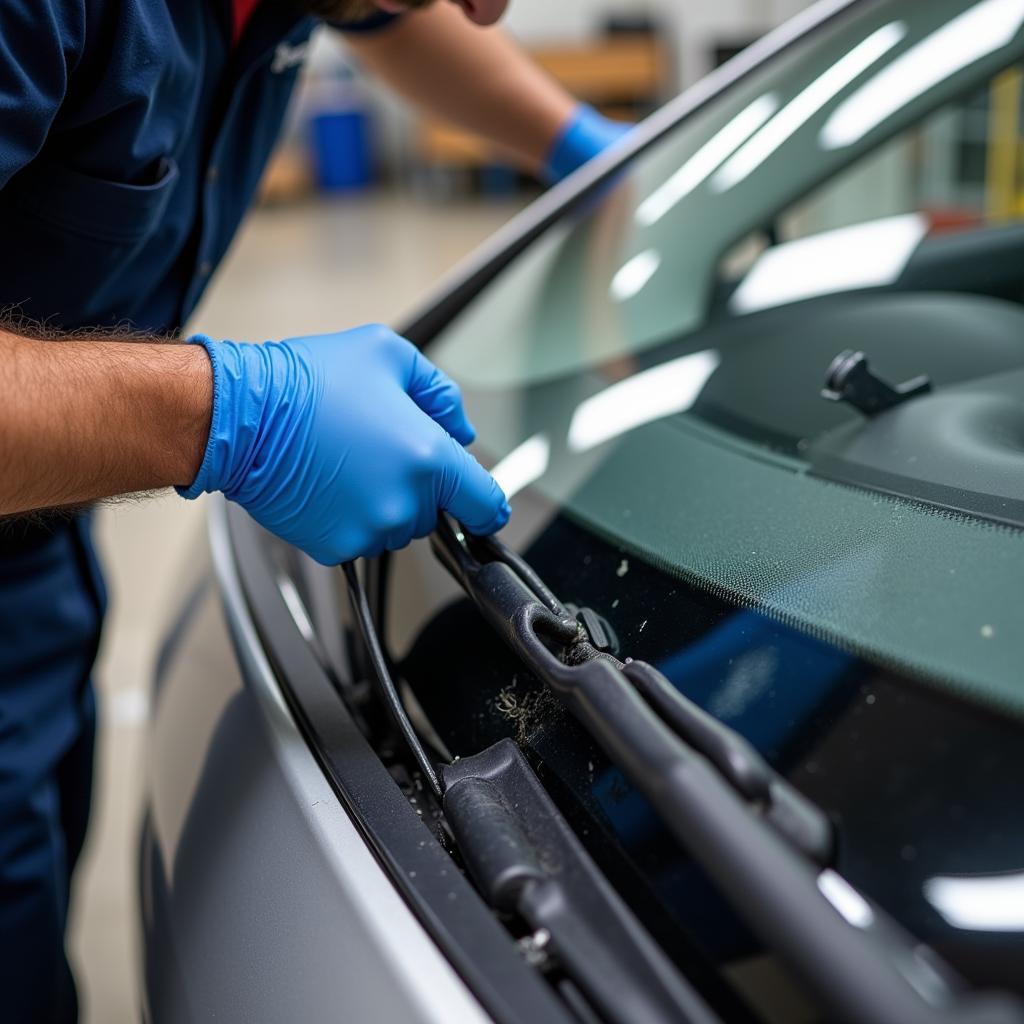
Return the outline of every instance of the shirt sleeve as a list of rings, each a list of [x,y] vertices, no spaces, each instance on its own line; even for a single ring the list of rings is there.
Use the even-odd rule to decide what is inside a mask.
[[[84,0],[0,0],[0,188],[4,187],[12,176],[40,152],[67,91],[70,75],[79,59],[84,38]]]
[[[391,25],[401,18],[402,14],[392,14],[384,12],[379,12],[369,17],[355,22],[345,22],[333,21],[329,22],[333,27],[347,33],[371,33],[379,31]]]

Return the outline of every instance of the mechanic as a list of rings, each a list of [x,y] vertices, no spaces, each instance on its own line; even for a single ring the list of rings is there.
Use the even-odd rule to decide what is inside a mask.
[[[262,523],[328,565],[399,546],[429,531],[442,507],[482,534],[502,527],[510,511],[497,484],[463,447],[474,439],[457,387],[407,342],[379,324],[257,347],[195,336],[190,344],[171,343],[194,308],[250,202],[275,139],[313,27],[323,18],[344,29],[359,60],[390,85],[432,112],[482,134],[551,182],[560,179],[615,140],[624,129],[574,101],[490,25],[502,15],[507,0],[399,1],[395,0],[5,0],[0,6],[0,306],[10,314],[0,334],[0,515],[83,505],[108,496],[176,485],[184,498],[219,489]],[[63,948],[70,876],[86,832],[92,775],[94,701],[90,678],[104,607],[103,586],[89,537],[89,515],[63,513],[8,523],[0,538],[0,1009],[4,1021],[73,1021],[78,1003]]]

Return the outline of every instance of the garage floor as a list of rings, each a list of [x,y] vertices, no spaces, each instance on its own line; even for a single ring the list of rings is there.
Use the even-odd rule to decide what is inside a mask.
[[[144,774],[148,681],[157,646],[177,599],[176,572],[194,546],[204,543],[202,502],[186,503],[169,493],[146,501],[124,503],[101,510],[98,537],[106,560],[112,607],[97,676],[102,710],[95,810],[85,857],[77,875],[70,943],[83,1000],[83,1020],[89,1024],[116,1024],[138,1020],[134,867],[139,788]],[[446,270],[515,212],[518,202],[433,203],[381,194],[373,198],[254,213],[191,326],[215,337],[256,340],[335,330],[378,319],[397,325]]]

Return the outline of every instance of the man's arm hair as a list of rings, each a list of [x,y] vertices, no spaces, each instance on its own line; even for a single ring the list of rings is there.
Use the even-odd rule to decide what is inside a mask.
[[[56,335],[18,325],[0,327],[0,516],[89,502],[118,495],[192,483],[199,469],[208,437],[212,403],[212,369],[202,346],[166,343],[163,339],[87,334]]]
[[[426,9],[410,11],[382,32],[346,35],[347,44],[360,61],[395,90],[425,110],[488,139],[531,171],[541,169],[549,150],[577,106],[575,99],[559,84],[541,69],[500,29],[475,27],[452,4],[440,3]]]

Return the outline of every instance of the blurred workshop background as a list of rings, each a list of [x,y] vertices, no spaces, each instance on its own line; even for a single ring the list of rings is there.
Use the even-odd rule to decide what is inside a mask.
[[[318,36],[306,64],[306,79],[295,104],[290,128],[264,184],[265,202],[292,203],[313,195],[392,188],[426,201],[480,197],[487,199],[527,198],[537,188],[470,135],[420,117],[361,75],[336,32]],[[502,25],[525,45],[536,61],[577,96],[615,118],[634,122],[806,4],[805,0],[561,0],[555,5],[542,0],[514,0]]]
[[[190,327],[220,337],[255,340],[342,329],[375,319],[400,327],[405,316],[446,271],[539,193],[540,188],[466,135],[419,118],[360,74],[338,36],[323,32],[316,38],[285,137],[264,181],[260,206],[251,214]],[[98,674],[102,712],[95,812],[85,860],[77,875],[71,943],[84,998],[84,1021],[99,1024],[137,1020],[134,866],[139,782],[147,769],[144,745],[149,679],[178,570],[202,541],[203,505],[168,496],[104,507],[98,515],[99,541],[105,556],[112,604]],[[524,42],[541,64],[579,96],[613,116],[636,120],[807,4],[802,0],[513,0],[504,28]]]

